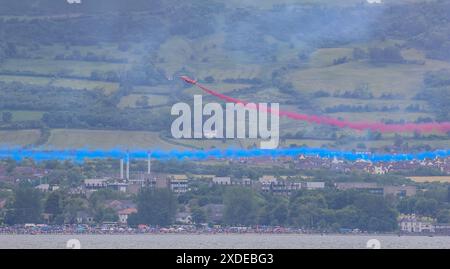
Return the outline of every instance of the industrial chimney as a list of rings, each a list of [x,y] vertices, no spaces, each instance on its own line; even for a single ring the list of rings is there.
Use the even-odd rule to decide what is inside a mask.
[[[127,157],[126,172],[126,180],[129,180],[130,178],[130,159],[128,155]]]
[[[124,160],[122,159],[120,159],[120,179],[123,180],[124,178],[124,170],[123,168],[124,164]]]
[[[151,172],[151,153],[149,153],[148,156],[148,167],[147,174],[149,174],[150,176]]]

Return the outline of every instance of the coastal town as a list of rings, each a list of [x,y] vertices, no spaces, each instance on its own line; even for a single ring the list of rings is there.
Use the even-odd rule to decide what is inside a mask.
[[[379,197],[384,201],[396,200],[397,208],[401,207],[402,203],[422,196],[437,184],[448,193],[450,178],[450,158],[440,158],[418,161],[390,162],[348,161],[335,158],[329,159],[299,155],[294,158],[246,158],[227,160],[202,160],[203,165],[213,166],[218,162],[226,162],[228,166],[263,167],[272,167],[276,174],[267,174],[243,176],[196,173],[189,171],[185,173],[174,173],[159,171],[166,164],[149,159],[145,162],[129,160],[110,160],[105,162],[112,164],[112,169],[97,169],[96,177],[89,177],[85,171],[86,166],[95,164],[98,168],[102,162],[88,161],[83,164],[81,170],[76,164],[64,163],[79,174],[70,175],[78,179],[75,183],[67,184],[68,174],[61,173],[61,164],[53,163],[42,164],[8,161],[0,165],[0,212],[4,223],[0,229],[0,233],[12,234],[71,233],[113,234],[156,233],[347,233],[386,232],[398,234],[450,234],[450,223],[441,223],[446,218],[441,216],[447,209],[437,212],[436,205],[428,211],[424,210],[405,210],[401,209],[395,218],[395,228],[386,230],[368,230],[340,225],[333,227],[325,225],[294,225],[283,219],[295,213],[287,213],[285,207],[287,202],[290,211],[293,197],[312,193],[316,195],[323,193],[361,193]],[[229,214],[225,200],[205,195],[206,192],[219,193],[225,197],[227,190],[242,190],[260,195],[269,201],[274,198],[280,201],[280,209],[285,216],[278,219],[266,221],[246,221],[231,223],[224,220],[224,215]],[[143,190],[168,191],[178,203],[171,220],[164,225],[134,221],[130,222],[130,216],[137,215],[139,210],[138,197]],[[13,190],[25,184],[31,187],[43,197],[47,197],[37,223],[13,223],[6,225],[8,212],[14,211]],[[317,171],[326,171],[347,176],[345,180],[332,179],[328,176],[321,177]],[[412,172],[422,168],[426,171],[434,171],[434,175],[426,176]],[[402,181],[382,180],[393,175],[401,175]],[[79,204],[75,206],[65,204],[68,197]],[[52,209],[51,201],[58,193],[58,200]],[[287,169],[284,175],[274,168]],[[320,207],[316,210],[324,210]]]

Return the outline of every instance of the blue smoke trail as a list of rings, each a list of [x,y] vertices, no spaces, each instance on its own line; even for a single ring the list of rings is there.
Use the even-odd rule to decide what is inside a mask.
[[[13,159],[19,161],[26,158],[32,159],[37,161],[54,160],[71,160],[81,162],[87,159],[147,159],[150,152],[153,159],[162,160],[168,160],[172,159],[183,160],[204,160],[210,158],[225,158],[229,159],[238,158],[270,157],[274,158],[281,157],[295,157],[300,155],[313,157],[328,158],[336,158],[351,161],[362,160],[374,162],[393,162],[442,158],[450,157],[450,150],[439,150],[427,152],[415,153],[389,154],[365,153],[358,153],[347,151],[339,151],[327,149],[302,147],[300,148],[287,148],[267,150],[265,149],[228,149],[222,150],[218,149],[206,150],[179,151],[175,150],[170,151],[154,150],[135,150],[131,151],[121,150],[38,150],[16,149],[0,149],[0,159]]]

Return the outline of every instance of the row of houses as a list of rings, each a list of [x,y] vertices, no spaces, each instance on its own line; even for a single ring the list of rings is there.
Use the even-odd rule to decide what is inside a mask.
[[[340,183],[335,183],[334,185],[336,189],[341,190],[358,190],[367,191],[368,193],[377,194],[385,196],[390,196],[405,197],[414,196],[417,192],[417,188],[414,186],[405,185],[397,186],[388,185],[386,186],[382,186],[376,183],[368,182],[342,182]]]
[[[42,178],[50,172],[46,169],[30,166],[19,166],[11,168],[9,168],[5,166],[0,166],[0,181],[9,182],[14,182],[20,179],[24,179],[33,180]]]
[[[450,224],[446,223],[437,223],[436,219],[430,217],[422,216],[418,216],[414,214],[408,215],[399,215],[398,221],[400,232],[408,234],[431,234],[450,235]]]
[[[300,155],[293,160],[297,169],[302,170],[321,169],[325,169],[333,171],[345,172],[360,171],[364,171],[371,174],[385,174],[393,172],[399,172],[410,171],[421,167],[432,168],[447,174],[450,174],[450,158],[438,158],[422,160],[413,160],[397,162],[380,162],[374,163],[370,161],[364,160],[348,161],[335,158],[332,159]]]
[[[144,179],[137,179],[126,182],[120,182],[116,180],[106,179],[84,179],[84,189],[88,191],[94,191],[99,189],[108,188],[123,192],[137,193],[141,187],[146,186],[157,189],[168,188],[177,194],[181,194],[190,190],[190,179],[185,175],[155,174]],[[213,176],[207,179],[212,184],[224,186],[245,186],[273,194],[288,195],[295,191],[302,190],[313,190],[324,189],[326,186],[325,182],[316,181],[312,181],[305,178],[304,180],[294,179],[284,176],[278,177],[267,175],[261,177],[256,181],[246,178],[217,177]],[[379,194],[385,196],[393,195],[391,196],[405,197],[414,196],[418,189],[414,186],[404,185],[398,186],[386,185],[382,185],[372,182],[341,182],[333,184],[337,190],[362,190],[374,194]]]
[[[178,194],[184,193],[189,190],[188,179],[187,175],[173,175],[154,174],[142,176],[136,179],[126,181],[114,179],[105,178],[101,179],[85,179],[83,187],[87,191],[94,191],[107,188],[116,190],[122,192],[137,193],[141,188],[145,186],[158,189],[167,188]]]

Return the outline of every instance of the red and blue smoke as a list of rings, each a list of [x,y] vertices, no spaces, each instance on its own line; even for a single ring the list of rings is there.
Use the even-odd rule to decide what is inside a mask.
[[[267,108],[267,113],[277,113],[280,117],[284,117],[305,122],[317,124],[333,126],[341,128],[347,128],[361,131],[364,130],[369,130],[384,133],[394,132],[403,133],[410,133],[414,132],[425,133],[437,132],[444,133],[450,132],[450,122],[415,123],[395,124],[389,124],[377,122],[354,122],[317,115],[310,115],[286,111],[273,111]],[[238,104],[248,104],[249,102],[237,99],[217,92],[207,88],[196,81],[189,79],[193,82],[188,82],[200,88],[205,92],[222,100]],[[260,109],[256,104],[255,109]]]
[[[351,161],[363,160],[374,162],[395,162],[416,160],[420,160],[450,157],[450,150],[439,150],[426,152],[414,153],[385,154],[345,151],[339,151],[330,149],[298,147],[298,148],[262,149],[234,149],[188,150],[183,151],[175,150],[170,151],[154,150],[135,150],[131,151],[125,150],[38,150],[12,149],[6,149],[0,150],[0,159],[13,159],[19,161],[28,158],[38,161],[55,160],[71,160],[79,162],[89,159],[143,159],[147,159],[151,154],[151,158],[157,160],[196,160],[219,159],[262,158],[296,157],[300,156],[326,158],[334,158]]]

